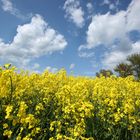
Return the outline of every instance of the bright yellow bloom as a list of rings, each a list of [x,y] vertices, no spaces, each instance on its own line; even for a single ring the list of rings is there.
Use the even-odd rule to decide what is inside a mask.
[[[64,70],[60,71],[57,73],[53,74],[47,71],[40,74],[22,71],[17,73],[14,69],[10,68],[5,70],[1,69],[0,74],[0,103],[2,103],[0,110],[2,121],[1,121],[3,129],[0,134],[4,140],[4,135],[10,139],[23,140],[41,139],[58,140],[74,140],[78,139],[85,140],[93,140],[92,136],[96,136],[95,140],[96,139],[101,139],[105,137],[105,135],[107,140],[111,137],[118,139],[121,139],[117,133],[123,131],[120,129],[129,133],[130,137],[136,137],[136,139],[139,139],[140,121],[140,82],[135,80],[131,77],[124,78],[112,76],[108,78],[103,77],[97,78],[99,77],[93,78],[77,76],[77,77],[72,76],[68,76]],[[12,84],[11,84],[9,76],[12,78]],[[9,100],[12,99],[9,105]]]
[[[6,123],[3,124],[3,129],[4,129],[8,128],[8,124]]]
[[[11,115],[10,115],[13,110],[13,106],[11,105],[9,105],[7,106],[5,112],[6,110],[6,114],[5,119],[11,119]]]
[[[8,136],[8,138],[11,138],[12,132],[11,130],[5,130],[3,134],[3,136]]]

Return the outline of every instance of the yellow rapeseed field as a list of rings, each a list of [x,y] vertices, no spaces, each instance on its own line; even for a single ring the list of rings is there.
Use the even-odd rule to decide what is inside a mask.
[[[98,78],[76,77],[67,75],[65,69],[53,74],[47,71],[43,72],[42,74],[30,73],[24,71],[16,72],[16,67],[11,68],[0,68],[0,140],[8,139],[13,140],[83,140],[140,140],[140,82],[134,80],[132,76],[124,78],[113,76],[108,78],[102,77]]]

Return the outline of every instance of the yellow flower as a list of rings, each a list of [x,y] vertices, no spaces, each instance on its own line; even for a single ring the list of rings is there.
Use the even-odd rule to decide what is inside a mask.
[[[24,118],[26,114],[26,110],[28,107],[24,101],[21,101],[20,104],[17,116],[20,118],[24,117],[22,118]]]
[[[56,140],[52,137],[50,138],[48,139],[50,140]]]
[[[11,138],[12,132],[11,130],[5,130],[3,134],[3,136],[8,136],[8,138]]]
[[[8,105],[6,108],[6,114],[5,119],[11,119],[11,115],[10,115],[13,110],[13,106],[12,105]]]
[[[50,127],[50,131],[53,131],[56,123],[54,120],[52,123],[51,121]]]
[[[118,122],[121,118],[119,113],[114,113],[114,116],[115,122]]]
[[[35,118],[33,114],[28,114],[28,115],[25,119],[25,123],[30,125],[28,127],[30,130],[32,128],[36,125],[37,121]]]
[[[102,77],[98,78],[93,78],[77,76],[78,77],[71,76],[67,76],[66,71],[63,70],[59,72],[54,74],[49,72],[45,72],[41,74],[37,74],[23,71],[19,73],[15,72],[11,67],[10,69],[4,70],[2,69],[0,73],[0,100],[3,104],[0,106],[2,120],[3,131],[0,132],[0,135],[3,135],[1,139],[5,136],[10,139],[14,138],[12,137],[13,132],[16,140],[25,140],[40,139],[45,136],[46,133],[50,133],[50,140],[58,140],[56,139],[65,140],[76,140],[74,139],[88,140],[93,139],[89,136],[99,135],[100,130],[104,130],[105,126],[107,131],[102,131],[102,136],[107,135],[105,136],[111,135],[120,129],[125,128],[130,131],[130,135],[135,133],[135,130],[139,130],[140,116],[139,110],[140,104],[140,82],[133,80],[135,79],[130,77],[124,78],[119,78],[114,76],[110,76],[109,78]],[[10,105],[7,105],[11,89],[9,76],[12,76],[13,92],[12,101]],[[100,128],[96,127],[96,123]]]
[[[33,129],[32,128],[31,135],[34,136],[40,132],[41,130],[41,128],[37,127]]]
[[[21,140],[22,139],[20,135],[19,134],[16,138],[16,140]]]
[[[57,134],[56,136],[57,140],[62,140],[63,139],[61,134]]]
[[[8,124],[6,123],[3,124],[3,129],[4,129],[8,128]]]
[[[36,114],[39,114],[41,110],[44,110],[44,108],[42,104],[42,103],[37,104],[39,105],[36,105],[35,111],[36,109]]]
[[[21,140],[32,140],[32,138],[30,136],[30,134],[28,135]]]

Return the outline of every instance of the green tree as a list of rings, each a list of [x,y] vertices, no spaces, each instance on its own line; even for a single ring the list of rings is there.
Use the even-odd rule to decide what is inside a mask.
[[[107,77],[111,77],[109,76],[113,75],[113,72],[110,70],[101,69],[100,71],[96,73],[97,78],[98,77],[102,76]]]
[[[114,69],[114,71],[118,73],[120,77],[126,77],[132,75],[133,75],[133,70],[131,65],[125,63],[121,63],[117,65]]]
[[[132,67],[134,74],[136,77],[136,78],[140,79],[140,53],[136,53],[138,54],[133,54],[129,56],[128,56],[127,60],[131,63],[130,64]]]

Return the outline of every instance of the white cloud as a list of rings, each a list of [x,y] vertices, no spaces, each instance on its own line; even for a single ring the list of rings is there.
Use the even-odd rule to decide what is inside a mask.
[[[4,11],[7,11],[12,12],[17,10],[13,7],[13,6],[12,2],[9,0],[1,0],[3,5],[2,6],[2,7]]]
[[[117,11],[118,10],[119,0],[113,1],[109,0],[105,0],[101,3],[101,7],[103,5],[108,5],[108,6],[110,10],[114,10]]]
[[[135,30],[139,30],[140,32],[140,19],[139,21],[140,17],[140,14],[139,16],[140,10],[140,0],[132,0],[132,1],[129,6],[126,13],[127,19],[127,29],[128,31]]]
[[[136,42],[132,45],[132,53],[136,53],[140,52],[140,41]]]
[[[132,44],[131,45],[131,49],[128,51],[124,51],[126,52],[117,50],[115,52],[115,50],[109,53],[108,53],[105,55],[103,60],[102,60],[105,67],[110,68],[112,68],[113,69],[117,64],[125,61],[126,62],[127,62],[126,58],[128,57],[126,56],[132,55],[132,54],[140,52],[140,41],[137,42]]]
[[[0,57],[3,62],[12,62],[18,64],[20,64],[25,67],[32,59],[40,57],[45,55],[50,54],[57,51],[63,51],[67,45],[67,43],[63,35],[62,35],[52,28],[48,26],[47,22],[39,15],[34,15],[36,16],[32,17],[31,22],[23,25],[19,25],[17,28],[17,33],[14,37],[12,42],[8,44],[9,43],[5,43],[1,38],[0,41]]]
[[[79,57],[84,58],[89,58],[95,56],[95,53],[91,51],[89,51],[91,50],[86,47],[88,46],[82,45],[78,48],[79,54],[78,53]]]
[[[87,43],[85,46],[88,48],[92,48],[97,46],[98,45],[103,44],[108,45],[113,43],[114,39],[118,38],[120,36],[124,36],[124,31],[123,27],[125,26],[125,20],[124,15],[125,17],[125,12],[122,11],[114,15],[109,14],[111,13],[107,13],[103,15],[97,15],[93,16],[92,20],[88,28],[87,35],[87,39],[86,37]]]
[[[104,0],[102,4],[103,5],[107,4],[108,6],[110,3],[110,1],[108,0]]]
[[[109,9],[111,10],[114,10],[116,8],[114,4],[113,3],[109,5]]]
[[[50,66],[47,66],[46,69],[47,70],[50,72],[55,73],[59,70],[58,69]]]
[[[113,67],[113,66],[121,61],[125,60],[126,57],[132,53],[140,51],[140,50],[137,44],[140,44],[136,42],[134,45],[133,43],[130,39],[128,35],[129,32],[135,30],[136,30],[140,31],[140,25],[139,14],[137,13],[140,13],[140,1],[138,0],[133,0],[128,7],[126,11],[120,11],[113,15],[108,12],[109,13],[103,14],[99,14],[92,17],[92,20],[88,27],[88,29],[86,33],[87,34],[86,39],[86,43],[81,45],[80,46],[78,50],[80,55],[82,49],[87,50],[92,49],[96,47],[99,47],[102,43],[107,49],[108,47],[110,52],[108,52],[106,56],[106,54],[104,54],[104,58],[102,62],[104,66]]]
[[[80,51],[79,53],[79,57],[84,58],[89,58],[95,56],[95,53],[93,52],[84,52]]]
[[[63,9],[65,10],[66,14],[65,16],[74,23],[75,23],[76,26],[82,28],[84,24],[85,20],[84,22],[84,10],[83,12],[81,5],[80,7],[80,3],[79,0],[66,0],[64,4]]]
[[[93,9],[93,7],[92,3],[88,2],[86,6],[87,7],[88,13],[92,13]]]
[[[21,12],[15,7],[14,6],[12,2],[10,1],[12,0],[1,0],[2,2],[2,9],[6,12],[8,12],[13,15],[21,19],[26,19],[31,17],[33,15],[31,14],[25,15],[21,14]]]
[[[70,64],[69,68],[70,70],[74,69],[75,65],[73,62],[72,64]]]
[[[107,53],[102,61],[104,62],[102,62],[106,68],[110,68],[113,69],[117,64],[122,62],[123,61],[124,62],[126,58],[126,56],[129,54],[125,53],[124,53],[120,51],[112,51],[114,52]]]

